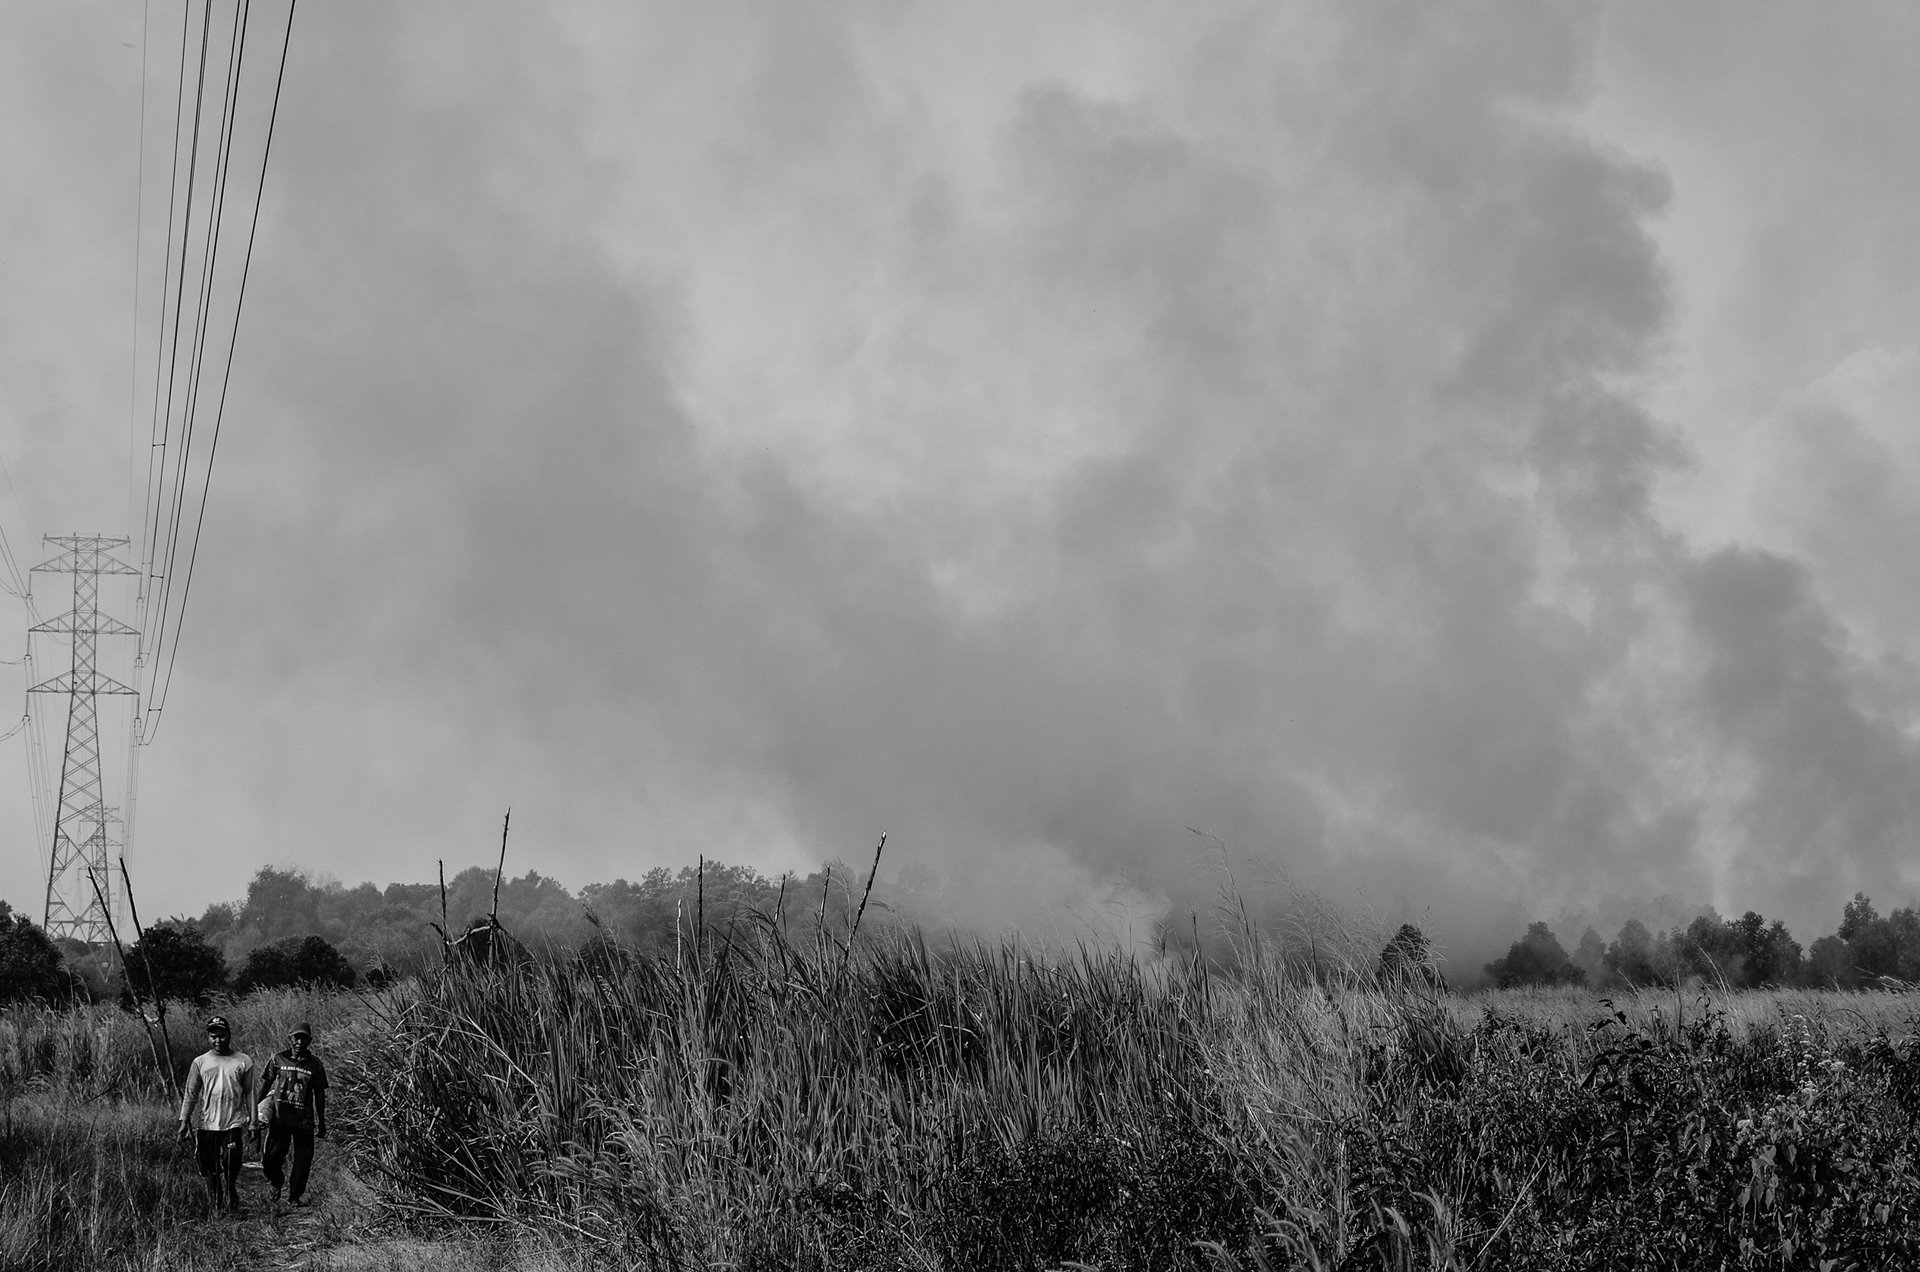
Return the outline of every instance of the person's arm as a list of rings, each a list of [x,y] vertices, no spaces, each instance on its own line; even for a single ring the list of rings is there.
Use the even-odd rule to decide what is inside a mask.
[[[195,1108],[200,1095],[203,1081],[201,1066],[198,1057],[192,1062],[182,1098],[178,1119],[178,1135],[183,1139],[188,1136],[191,1111]]]
[[[316,1058],[314,1062],[316,1079],[312,1092],[315,1116],[315,1133],[317,1138],[327,1138],[326,1108],[328,1081],[325,1068]]]

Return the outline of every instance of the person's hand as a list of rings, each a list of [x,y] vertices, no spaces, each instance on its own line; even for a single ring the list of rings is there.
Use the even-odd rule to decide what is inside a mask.
[[[190,1134],[188,1124],[183,1120],[177,1123],[177,1137],[180,1142],[185,1143],[190,1139]]]
[[[323,1139],[327,1139],[327,1129],[325,1123],[319,1123],[316,1128],[316,1138]]]

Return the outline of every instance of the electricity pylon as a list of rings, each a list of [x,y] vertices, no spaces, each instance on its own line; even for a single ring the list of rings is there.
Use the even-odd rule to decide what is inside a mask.
[[[111,814],[104,803],[97,715],[98,694],[134,694],[136,690],[95,670],[96,639],[102,635],[138,635],[137,629],[99,612],[96,599],[101,574],[137,575],[139,571],[108,555],[111,549],[128,545],[128,538],[72,535],[44,537],[44,542],[66,550],[33,570],[73,574],[74,604],[70,612],[32,627],[29,631],[71,634],[73,651],[71,671],[30,687],[29,692],[66,694],[70,703],[59,795],[56,806],[43,927],[48,934],[103,946],[108,940],[112,889],[109,871],[107,825]]]

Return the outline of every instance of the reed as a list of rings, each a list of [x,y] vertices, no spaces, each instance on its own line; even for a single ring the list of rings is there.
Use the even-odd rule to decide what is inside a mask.
[[[8,1098],[0,1109],[0,1267],[12,1269],[57,1268],[146,1269],[163,1233],[198,1215],[204,1200],[196,1177],[182,1168],[170,1110],[160,1103],[112,1098],[87,1099],[43,1089]]]
[[[1113,948],[1038,949],[1017,941],[932,944],[901,930],[795,944],[772,922],[688,942],[677,957],[652,958],[607,942],[565,957],[537,957],[501,941],[430,980],[369,1002],[342,1078],[372,1103],[349,1148],[397,1205],[511,1231],[563,1234],[597,1257],[635,1267],[836,1268],[1325,1268],[1624,1267],[1676,1240],[1730,1266],[1772,1266],[1755,1250],[1868,1248],[1897,1259],[1920,1182],[1906,1166],[1914,1140],[1912,1003],[1893,996],[1506,994],[1447,997],[1417,974],[1384,983],[1335,939],[1266,947],[1247,926],[1236,950],[1143,960]],[[1841,1159],[1869,1163],[1845,1188],[1816,1173]],[[1777,1186],[1758,1199],[1740,1189],[1777,1168]],[[1827,1131],[1803,1128],[1815,1088]],[[1689,1099],[1646,1100],[1666,1082]],[[1793,1153],[1828,1163],[1806,1176]]]
[[[1344,1123],[1365,1108],[1365,1049],[1437,1010],[1430,996],[1379,987],[1324,941],[1310,965],[1267,955],[1249,927],[1228,973],[1200,954],[1144,961],[1114,947],[1037,948],[1018,941],[929,943],[917,933],[888,930],[863,941],[790,943],[775,921],[664,960],[604,942],[567,959],[507,954],[453,961],[441,979],[382,1001],[359,1046],[350,1079],[381,1091],[370,1134],[352,1142],[357,1159],[416,1207],[504,1224],[555,1227],[655,1266],[900,1266],[1037,1266],[1071,1257],[1113,1268],[1201,1266],[1204,1241],[1259,1244],[1258,1203],[1283,1194],[1310,1206],[1346,1195],[1330,1167]]]
[[[772,919],[694,935],[664,959],[604,941],[574,952],[530,953],[501,932],[453,948],[439,973],[370,995],[261,994],[222,1006],[243,1048],[264,1056],[295,1019],[312,1019],[335,1079],[332,1149],[419,1233],[365,1245],[348,1233],[314,1266],[821,1269],[1397,1269],[1731,1267],[1892,1267],[1920,1263],[1920,1058],[1914,997],[1899,994],[1506,992],[1449,996],[1418,970],[1381,981],[1364,961],[1365,939],[1264,942],[1245,924],[1234,948],[1142,958],[1111,947],[1039,948],[1017,940],[931,942],[897,927],[789,941]],[[108,1008],[0,1012],[0,1267],[220,1267],[209,1225],[182,1227],[199,1199],[190,1164],[171,1146],[166,1087],[138,1021]],[[177,1056],[199,1050],[199,1013],[170,1013]]]

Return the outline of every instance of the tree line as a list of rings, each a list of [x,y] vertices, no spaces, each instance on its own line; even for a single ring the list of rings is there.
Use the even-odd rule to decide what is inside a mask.
[[[749,868],[708,862],[673,870],[658,866],[633,881],[588,884],[577,894],[538,872],[503,878],[475,865],[444,882],[343,885],[296,870],[262,867],[242,900],[212,904],[198,916],[174,916],[150,925],[125,951],[133,976],[121,976],[107,951],[52,938],[0,900],[0,1000],[147,997],[151,987],[163,998],[206,1001],[215,995],[300,984],[342,988],[381,984],[440,962],[444,941],[490,921],[530,947],[574,948],[592,939],[607,939],[669,957],[701,927],[715,944],[742,937],[754,923],[777,922],[792,939],[811,940],[818,931],[845,932],[864,897],[872,907],[863,922],[871,926],[903,913],[932,913],[911,873],[885,888],[886,898],[866,897],[864,876],[845,863],[831,860],[812,873],[771,878]]]
[[[494,916],[502,928],[529,946],[569,948],[600,938],[668,957],[701,928],[710,942],[725,942],[769,921],[798,941],[847,930],[863,898],[870,901],[869,926],[901,921],[937,930],[935,897],[910,871],[866,897],[863,873],[835,860],[808,874],[777,877],[722,863],[649,870],[638,879],[589,884],[577,894],[537,872],[499,879],[485,867],[468,867],[445,882],[345,885],[298,870],[264,867],[253,877],[244,898],[152,924],[127,951],[137,974],[128,986],[104,951],[53,939],[0,900],[0,1001],[147,994],[146,967],[162,997],[197,999],[288,985],[376,986],[439,962],[443,942]],[[1791,986],[1850,989],[1920,982],[1920,907],[1908,906],[1881,917],[1866,894],[1855,894],[1835,931],[1803,948],[1782,923],[1751,911],[1733,919],[1705,910],[1686,924],[1655,932],[1638,919],[1628,920],[1609,941],[1589,926],[1569,953],[1546,922],[1536,922],[1483,972],[1494,985],[1670,986],[1694,981],[1736,988]],[[1383,972],[1435,967],[1426,936],[1407,924],[1382,953]]]
[[[1907,906],[1880,917],[1867,894],[1858,893],[1844,907],[1836,932],[1819,937],[1804,949],[1782,922],[1749,911],[1737,918],[1723,918],[1709,908],[1684,925],[1656,933],[1636,918],[1626,921],[1610,942],[1589,926],[1569,954],[1546,922],[1533,922],[1503,956],[1485,965],[1485,975],[1498,987],[1535,985],[1668,986],[1694,981],[1734,988],[1793,987],[1855,989],[1920,983],[1920,907]]]

